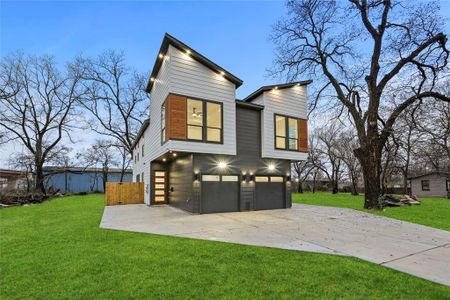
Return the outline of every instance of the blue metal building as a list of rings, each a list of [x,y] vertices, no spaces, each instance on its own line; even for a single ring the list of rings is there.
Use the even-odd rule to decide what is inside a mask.
[[[46,189],[62,192],[76,193],[85,192],[104,192],[103,183],[103,178],[102,169],[94,168],[80,168],[74,167],[72,168],[46,168],[44,172],[46,173],[45,183]],[[107,182],[120,182],[121,169],[109,169]],[[122,182],[132,182],[132,170],[125,170]]]

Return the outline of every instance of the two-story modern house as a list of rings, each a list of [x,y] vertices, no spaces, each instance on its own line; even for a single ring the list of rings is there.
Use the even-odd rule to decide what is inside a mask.
[[[149,205],[168,204],[193,213],[204,213],[272,209],[291,207],[291,185],[290,162],[306,159],[308,150],[307,139],[307,86],[311,81],[296,82],[262,87],[244,99],[238,101],[235,96],[236,89],[242,84],[241,80],[180,41],[166,33],[155,62],[147,88],[150,98],[150,116],[139,131],[134,147],[133,180],[145,182],[145,203]]]

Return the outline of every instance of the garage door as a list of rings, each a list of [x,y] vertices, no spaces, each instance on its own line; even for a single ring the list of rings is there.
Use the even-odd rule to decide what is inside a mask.
[[[260,210],[281,208],[285,207],[285,195],[284,191],[285,187],[283,177],[279,176],[255,176],[256,202],[256,210]]]
[[[201,194],[202,200],[201,212],[203,213],[226,212],[239,211],[239,177],[232,175],[202,175],[202,190]]]

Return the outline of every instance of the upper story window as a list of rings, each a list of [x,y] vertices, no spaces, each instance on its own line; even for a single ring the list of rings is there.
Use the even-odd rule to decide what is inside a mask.
[[[207,142],[218,143],[222,143],[222,132],[223,128],[222,111],[222,104],[214,102],[202,100],[187,99],[187,115],[186,119],[187,123],[187,139],[190,140]]]
[[[143,144],[141,148],[142,157],[144,157],[144,152],[145,154],[144,149],[145,144]]]
[[[450,180],[447,180],[446,183],[446,190],[449,191],[450,191]]]
[[[298,138],[298,120],[300,119],[279,115],[275,115],[275,149],[299,151]]]
[[[164,102],[161,108],[161,140],[163,144],[166,140],[166,128],[165,130],[166,122],[166,115],[165,102]]]
[[[421,183],[422,187],[422,191],[430,191],[430,181],[428,180],[422,180]]]

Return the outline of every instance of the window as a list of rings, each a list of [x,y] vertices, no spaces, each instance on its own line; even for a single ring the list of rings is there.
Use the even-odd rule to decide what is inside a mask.
[[[207,127],[206,140],[209,142],[221,142],[222,130],[222,105],[217,103],[206,102],[207,111],[206,118],[207,122]]]
[[[144,145],[142,145],[142,146],[141,149],[142,147],[141,153],[142,151],[142,157],[144,157]]]
[[[141,176],[141,181],[144,182],[144,174],[142,171]]]
[[[271,182],[281,182],[285,181],[283,179],[283,177],[279,176],[275,177],[273,175],[270,179]]]
[[[298,124],[299,119],[295,118],[287,117],[288,116],[275,115],[275,149],[298,151],[299,150],[298,135],[299,131]]]
[[[285,117],[276,115],[275,117],[275,121],[276,131],[275,129],[276,135],[276,148],[279,149],[286,149],[286,119]]]
[[[140,176],[138,173],[136,176],[136,182],[140,182]]]
[[[446,190],[449,191],[450,191],[450,180],[447,180],[446,183]]]
[[[238,182],[239,180],[238,176],[232,175],[224,176],[226,175],[222,176],[222,181],[225,182]]]
[[[255,179],[256,182],[269,182],[269,177],[267,176],[256,176]]]
[[[187,102],[187,138],[191,140],[196,140],[203,141],[203,101],[197,100],[188,99]]]
[[[298,123],[297,119],[292,118],[288,118],[288,129],[289,145],[288,143],[289,150],[298,150]]]
[[[220,181],[220,176],[218,175],[203,175],[202,177],[202,181]]]
[[[421,183],[422,187],[422,191],[430,191],[430,181],[428,180],[422,180]]]
[[[165,129],[166,121],[166,115],[165,117],[166,112],[165,108],[165,104],[164,102],[161,108],[161,141],[163,144],[166,140],[166,133]]]
[[[217,143],[222,143],[222,104],[209,101],[187,99],[187,140],[202,141]]]

